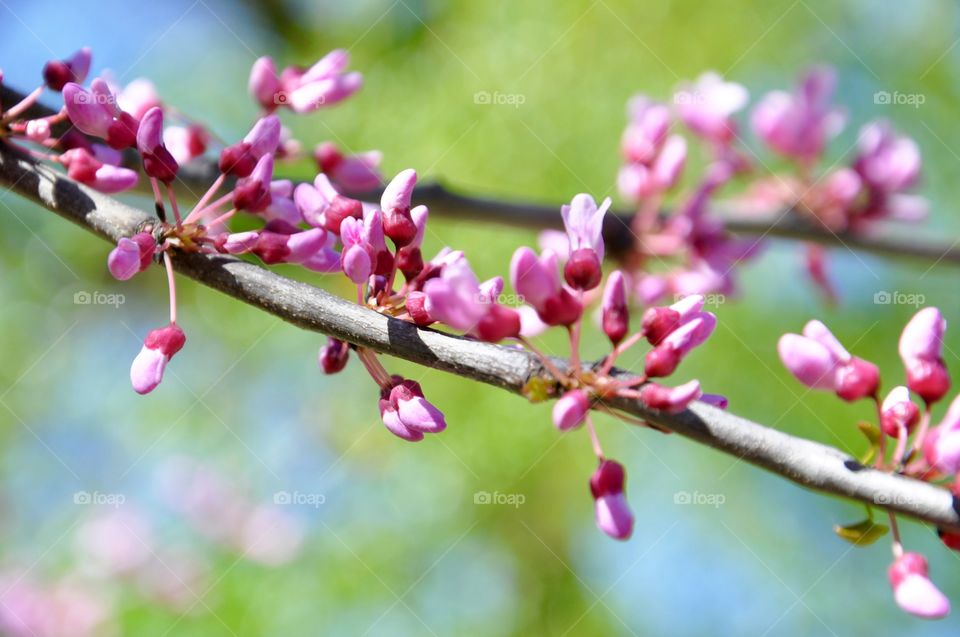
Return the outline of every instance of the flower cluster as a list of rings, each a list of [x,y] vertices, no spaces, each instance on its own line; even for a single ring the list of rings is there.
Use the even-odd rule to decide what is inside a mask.
[[[880,372],[876,365],[850,354],[822,322],[813,320],[805,326],[801,335],[785,334],[779,341],[778,350],[783,363],[798,380],[808,387],[832,392],[845,401],[872,400],[876,408],[876,424],[862,423],[858,426],[872,444],[864,462],[871,462],[878,469],[932,482],[948,484],[954,493],[960,495],[960,395],[955,398],[938,425],[931,428],[932,407],[949,393],[951,381],[942,356],[943,340],[946,323],[938,309],[930,307],[919,311],[903,329],[898,348],[905,370],[906,384],[895,387],[880,401]],[[949,611],[949,602],[929,580],[927,561],[922,555],[903,551],[894,515],[890,514],[895,559],[888,572],[897,604],[906,611],[918,616],[932,618],[945,616]],[[887,531],[886,527],[873,523],[872,519],[847,527],[838,527],[839,534],[860,544],[869,543]],[[946,546],[960,550],[960,534],[941,529],[940,536]],[[922,409],[913,401],[912,394],[920,399]]]
[[[817,172],[830,141],[842,131],[846,119],[842,111],[831,104],[837,78],[831,68],[814,68],[802,76],[794,92],[772,91],[762,98],[749,117],[754,133],[773,153],[788,160],[791,170],[777,174],[757,169],[766,166],[759,160],[748,160],[735,115],[749,103],[748,90],[711,72],[679,88],[673,96],[673,108],[640,95],[629,100],[627,125],[620,144],[624,162],[616,179],[623,198],[636,206],[637,213],[630,226],[635,244],[621,259],[631,276],[631,288],[643,302],[654,302],[671,294],[714,293],[729,294],[735,291],[733,272],[737,264],[757,254],[761,242],[734,239],[727,233],[721,220],[708,214],[707,206],[720,189],[738,177],[745,179],[746,193],[733,198],[737,208],[749,214],[768,215],[787,210],[804,220],[833,231],[861,232],[878,219],[916,221],[926,216],[927,202],[909,191],[918,182],[922,157],[916,142],[896,132],[886,120],[871,121],[861,128],[857,150],[846,166]],[[686,138],[672,128],[676,120],[706,149],[706,167],[689,194],[677,200],[674,214],[663,216],[660,211],[665,199],[681,180],[688,153]],[[830,300],[836,297],[827,277],[824,250],[816,246],[806,246],[807,272]]]

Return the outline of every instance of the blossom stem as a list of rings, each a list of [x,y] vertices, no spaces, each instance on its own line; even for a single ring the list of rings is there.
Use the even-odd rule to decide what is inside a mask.
[[[164,251],[163,254],[164,262],[167,275],[169,295],[170,315],[170,323],[176,323],[177,317],[177,304],[174,271],[171,259],[168,251]]]
[[[891,534],[893,539],[891,548],[894,558],[897,559],[903,555],[903,549],[898,525],[895,514],[889,511],[887,512],[890,524]]]
[[[597,458],[601,460],[605,457],[592,419],[589,413],[585,414],[586,427],[590,436],[594,454]]]
[[[901,425],[898,431],[897,444],[895,448],[893,456],[890,463],[895,470],[900,467],[903,461],[906,449],[908,436],[908,432],[905,426]]]
[[[182,222],[179,211],[173,188],[171,183],[166,183],[167,191],[171,204],[174,215],[175,220],[178,227],[182,226]]]
[[[610,370],[619,356],[624,352],[635,344],[645,336],[642,332],[637,332],[612,350],[599,373],[602,376],[607,374]]]
[[[882,429],[882,405],[879,396],[875,393],[872,398],[876,407],[877,417],[877,425],[880,429],[879,446],[879,450],[876,458],[874,462],[875,467],[879,469],[883,469],[886,462],[887,444],[886,435]]]
[[[215,212],[232,198],[233,192],[231,191],[216,200],[202,209],[196,208],[187,216],[186,222],[189,223],[197,221],[206,215]]]
[[[166,215],[163,200],[157,180],[151,176],[150,181],[154,196],[156,214],[161,221],[166,222]]]
[[[917,452],[921,450],[928,431],[931,418],[930,404],[925,404],[925,408],[916,434],[914,438],[913,449]]]
[[[15,119],[34,104],[43,92],[45,86],[41,85],[5,112],[0,120],[0,123],[6,123]]]
[[[189,223],[193,221],[199,216],[198,212],[202,212],[210,200],[216,193],[222,185],[226,177],[222,172],[219,176],[208,189],[187,216],[184,223]]]
[[[388,388],[392,385],[390,376],[379,362],[372,350],[365,348],[357,348],[358,357],[377,385],[384,389]]]

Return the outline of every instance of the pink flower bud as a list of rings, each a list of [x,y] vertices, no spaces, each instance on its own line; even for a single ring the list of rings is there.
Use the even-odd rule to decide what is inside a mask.
[[[782,336],[778,343],[778,352],[783,363],[791,373],[803,384],[814,389],[834,389],[836,382],[837,359],[829,349],[815,340],[789,333]]]
[[[426,433],[439,433],[447,427],[444,416],[439,410],[426,400],[418,383],[409,380],[397,385],[390,391],[390,400],[397,405],[397,409],[401,422],[409,429]]]
[[[342,371],[348,362],[350,349],[348,344],[332,337],[328,337],[326,344],[320,348],[318,359],[319,364],[324,373],[329,375]]]
[[[590,401],[586,393],[582,390],[577,389],[566,392],[554,405],[552,413],[554,425],[561,431],[566,431],[580,426],[583,422],[590,407]]]
[[[108,268],[113,276],[119,280],[126,280],[149,267],[157,246],[152,236],[147,233],[139,233],[131,238],[121,238],[115,248],[111,252],[108,258]]]
[[[883,402],[881,408],[881,427],[886,435],[897,438],[902,427],[908,433],[912,432],[919,419],[919,409],[910,399],[909,390],[904,386],[899,386],[892,389]]]
[[[271,189],[274,164],[273,154],[265,154],[260,157],[250,175],[237,181],[233,193],[233,204],[239,210],[244,210],[255,213],[262,212],[268,208],[272,201],[272,194]]]
[[[83,47],[66,60],[55,60],[47,62],[43,69],[43,76],[45,84],[52,90],[61,91],[67,82],[83,83],[88,75],[92,60],[91,48]]]
[[[631,536],[634,522],[634,518],[625,497],[625,472],[623,466],[615,461],[604,459],[591,477],[590,482],[590,489],[595,501],[595,515],[598,528],[603,532],[614,539],[625,540]]]
[[[230,254],[241,254],[253,251],[257,246],[260,237],[260,233],[256,231],[248,231],[244,232],[223,235],[223,240],[219,243],[219,247],[224,251]]]
[[[689,129],[702,138],[720,143],[727,143],[736,136],[736,125],[731,116],[746,105],[749,97],[747,90],[740,84],[724,81],[720,75],[714,72],[708,72],[701,75],[694,84],[686,86],[675,94],[674,101],[680,118]]]
[[[372,271],[373,262],[370,250],[363,237],[363,227],[361,222],[354,218],[348,217],[342,221],[340,228],[340,234],[343,245],[341,266],[344,272],[354,283],[361,284],[368,279]]]
[[[123,191],[135,186],[138,180],[137,173],[129,169],[104,164],[93,156],[86,148],[73,148],[60,155],[58,160],[67,167],[67,174],[71,178],[104,193],[111,194]]]
[[[208,131],[200,125],[196,124],[188,126],[171,126],[166,128],[163,133],[163,142],[175,160],[180,165],[186,164],[194,159],[203,155],[206,151],[210,139]]]
[[[517,311],[496,303],[490,303],[488,311],[481,317],[472,331],[473,335],[484,342],[498,342],[507,338],[514,338],[519,336],[521,328],[521,317]]]
[[[720,409],[727,409],[729,402],[726,396],[716,394],[703,393],[698,399],[702,402],[711,405]]]
[[[426,307],[427,301],[427,296],[424,292],[418,291],[412,291],[407,294],[405,307],[411,318],[418,326],[425,326],[431,324],[435,320],[430,316]]]
[[[560,285],[557,265],[556,254],[546,250],[539,258],[530,248],[522,247],[515,251],[511,261],[510,270],[510,279],[512,287],[528,303],[540,310],[547,299],[559,293]]]
[[[924,441],[924,456],[931,467],[945,474],[952,475],[960,473],[960,395],[954,399],[939,425],[929,431]]]
[[[156,329],[148,333],[141,351],[133,361],[130,372],[130,377],[134,390],[140,394],[145,394],[150,392],[159,385],[162,380],[165,368],[170,359],[182,348],[186,340],[183,331],[174,322],[165,327]]]
[[[538,310],[539,317],[549,325],[562,325],[569,326],[581,319],[583,311],[583,304],[566,288],[561,288],[559,292],[545,300]]]
[[[888,569],[888,576],[897,605],[906,612],[922,618],[935,619],[945,617],[950,611],[950,602],[928,578],[928,564],[926,559],[918,553],[908,552],[898,557]]]
[[[904,328],[899,343],[899,353],[906,369],[908,387],[919,395],[929,404],[939,400],[948,392],[950,385],[949,375],[942,358],[943,337],[946,327],[946,322],[937,308],[930,307],[918,311]]]
[[[419,232],[411,216],[411,199],[413,190],[416,183],[417,175],[413,169],[407,169],[398,174],[385,188],[381,198],[381,206],[383,213],[383,226],[385,235],[391,238],[398,247],[402,247],[413,242]]]
[[[51,130],[49,120],[45,118],[30,120],[26,122],[25,131],[26,136],[30,141],[41,144],[49,139],[51,135]]]
[[[837,368],[836,383],[836,393],[842,399],[850,402],[876,395],[880,382],[879,370],[876,365],[857,357],[852,357],[849,362]]]
[[[655,383],[647,383],[640,389],[641,399],[649,408],[672,413],[684,411],[690,403],[701,396],[701,389],[698,380],[692,380],[682,385],[671,388],[665,387]]]
[[[279,105],[274,98],[281,87],[274,63],[271,57],[264,56],[256,60],[251,69],[248,86],[251,96],[267,111],[273,111]]]
[[[136,138],[137,147],[143,159],[144,172],[149,176],[166,183],[172,182],[179,168],[177,162],[163,144],[163,113],[160,107],[152,107],[144,116],[139,125]]]
[[[582,248],[573,251],[564,267],[564,278],[571,287],[578,290],[590,290],[598,286],[602,278],[601,264],[595,251],[590,248]]]
[[[323,142],[314,149],[314,157],[320,170],[328,175],[339,186],[349,193],[361,193],[370,191],[379,187],[383,180],[378,169],[382,159],[382,154],[378,151],[369,151],[350,156],[344,156],[333,142]]]
[[[629,330],[629,312],[627,304],[625,281],[622,272],[616,269],[609,276],[603,292],[602,307],[602,327],[604,332],[615,346],[621,342]]]

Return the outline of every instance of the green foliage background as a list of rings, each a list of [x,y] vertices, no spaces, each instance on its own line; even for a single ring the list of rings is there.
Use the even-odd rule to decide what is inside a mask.
[[[165,283],[159,270],[119,284],[105,272],[107,245],[8,193],[0,194],[4,231],[0,236],[0,495],[3,560],[32,566],[30,577],[46,582],[78,568],[70,529],[91,512],[72,503],[76,490],[123,493],[158,522],[158,542],[188,547],[209,564],[211,576],[197,609],[183,616],[150,604],[129,587],[106,583],[119,634],[196,635],[436,635],[757,634],[955,634],[956,619],[926,625],[896,610],[886,581],[887,545],[853,549],[832,534],[831,524],[859,519],[861,508],[806,492],[746,464],[678,439],[599,418],[604,445],[627,469],[638,529],[630,543],[612,543],[595,529],[586,481],[594,465],[585,431],[558,437],[545,406],[394,360],[388,367],[418,380],[451,423],[447,433],[413,446],[394,439],[378,423],[375,389],[355,360],[339,377],[321,376],[314,355],[323,339],[183,281],[181,315],[189,339],[161,389],[142,399],[129,390],[126,371],[145,331],[165,321]],[[830,163],[848,156],[860,123],[883,116],[917,139],[926,158],[923,191],[933,201],[931,220],[904,233],[951,239],[957,232],[957,8],[944,0],[907,3],[786,1],[664,2],[595,1],[451,2],[368,0],[353,3],[304,2],[291,5],[207,2],[124,5],[124,28],[117,27],[119,4],[91,1],[80,15],[72,3],[10,3],[0,29],[5,81],[29,89],[45,59],[91,43],[97,69],[113,68],[123,81],[150,75],[166,99],[231,139],[243,134],[256,112],[245,91],[248,68],[257,55],[272,54],[279,63],[308,63],[333,47],[348,47],[367,82],[360,95],[335,109],[285,121],[306,144],[332,138],[351,150],[382,149],[387,175],[408,167],[467,192],[561,204],[579,191],[613,196],[625,101],[638,91],[666,100],[677,83],[712,68],[749,87],[752,96],[790,84],[801,69],[817,61],[836,65],[851,124],[831,148]],[[888,260],[832,249],[831,270],[843,297],[839,308],[824,307],[802,273],[798,246],[772,241],[765,255],[742,270],[742,297],[718,308],[720,326],[709,344],[683,364],[681,374],[729,396],[733,411],[780,429],[859,453],[863,446],[853,424],[871,409],[807,392],[781,369],[774,347],[779,336],[818,316],[857,354],[880,365],[888,388],[903,381],[895,341],[914,308],[872,302],[878,290],[921,294],[953,321],[960,313],[953,266]],[[156,474],[166,459],[184,454],[205,460],[264,502],[281,490],[325,494],[324,506],[293,510],[308,531],[300,557],[282,568],[261,567],[197,537],[155,497]],[[436,217],[426,240],[426,254],[448,244],[465,249],[480,278],[505,273],[514,248],[535,242],[535,232]],[[960,568],[927,527],[906,524],[906,542],[931,557],[934,579],[960,600]],[[74,305],[80,290],[126,294],[121,307]],[[673,496],[682,491],[725,496],[719,507],[676,505]],[[524,495],[520,507],[473,504],[479,491]],[[875,104],[875,91],[921,94],[922,106]],[[478,91],[523,96],[520,106],[476,104]],[[957,369],[960,331],[948,331],[948,363]],[[600,356],[605,343],[594,333],[586,339],[587,355]],[[341,277],[312,278],[349,296]],[[760,152],[763,168],[777,170],[776,159]],[[563,342],[553,337],[544,346],[562,353]]]

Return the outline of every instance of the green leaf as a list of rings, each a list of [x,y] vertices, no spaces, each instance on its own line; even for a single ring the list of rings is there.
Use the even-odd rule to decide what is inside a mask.
[[[863,456],[859,458],[861,465],[869,465],[875,458],[879,452],[882,433],[876,425],[866,421],[857,422],[858,429],[867,439],[870,446]]]
[[[857,523],[845,526],[835,525],[834,532],[841,538],[857,546],[866,546],[875,542],[886,534],[890,530],[887,526],[882,524],[876,523],[869,519]]]

